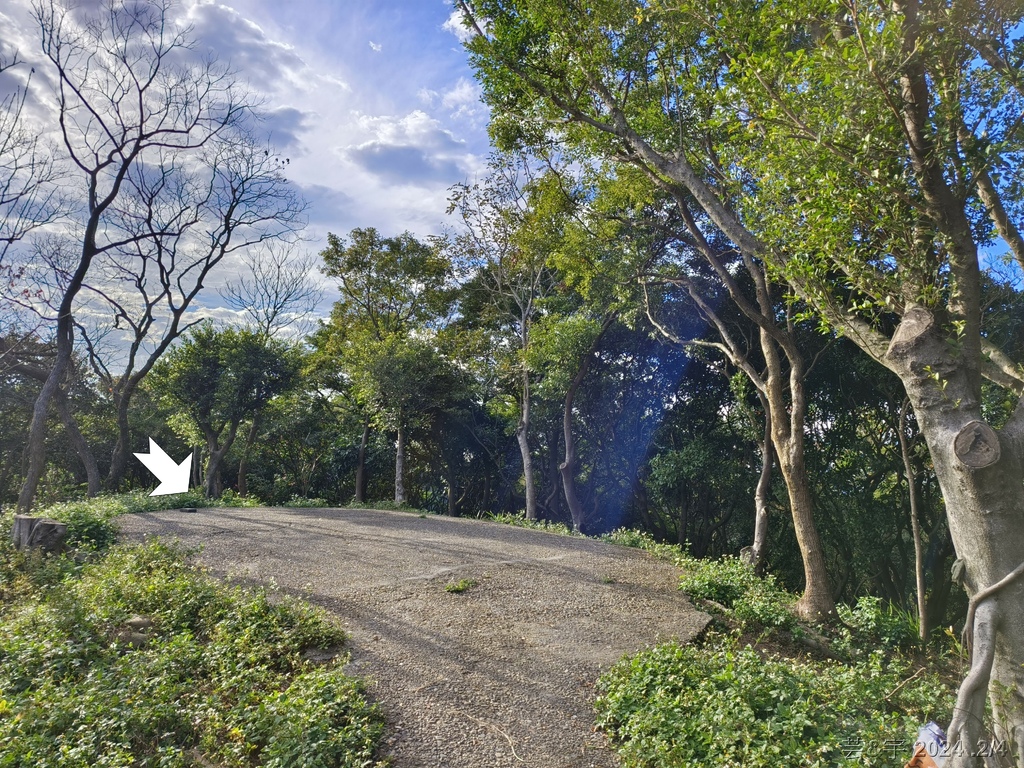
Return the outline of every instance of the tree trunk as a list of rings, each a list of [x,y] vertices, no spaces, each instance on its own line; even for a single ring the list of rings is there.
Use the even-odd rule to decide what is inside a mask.
[[[446,480],[447,490],[447,515],[453,517],[457,515],[457,506],[455,473],[451,461],[445,461]]]
[[[58,389],[54,397],[55,406],[68,434],[73,447],[83,464],[87,477],[87,497],[94,497],[101,491],[101,476],[96,459],[80,431],[71,411],[65,394]]]
[[[207,498],[220,498],[223,486],[220,480],[220,469],[223,459],[231,448],[237,433],[238,423],[234,422],[230,426],[227,436],[222,446],[218,446],[218,435],[211,431],[207,435],[207,446],[209,454],[204,485],[204,492]]]
[[[904,427],[907,422],[909,400],[905,400],[899,414],[898,434],[908,487],[911,527],[915,556],[915,573],[917,602],[919,625],[919,636],[922,641],[927,640],[930,630],[925,589],[925,576],[924,555],[916,486],[916,475]]]
[[[549,480],[548,492],[545,497],[544,505],[550,518],[558,515],[559,481],[560,477],[557,453],[559,431],[556,424],[552,424],[547,434],[547,447],[548,465],[547,472]]]
[[[768,531],[769,513],[769,504],[771,489],[771,479],[774,460],[774,454],[772,444],[772,429],[770,416],[766,408],[765,415],[765,433],[763,441],[760,445],[762,457],[762,467],[755,493],[755,526],[753,540],[749,555],[749,562],[757,574],[763,573],[765,562]]]
[[[536,490],[532,467],[532,456],[529,443],[529,432],[531,412],[529,374],[524,371],[524,378],[521,405],[521,417],[516,430],[516,437],[522,459],[525,487],[525,510],[526,520],[537,520],[537,507]]]
[[[397,433],[395,467],[395,504],[401,506],[406,504],[406,493],[404,483],[405,447],[406,437],[404,424],[403,426],[400,422]]]
[[[106,485],[108,490],[115,491],[119,489],[126,473],[128,457],[130,448],[130,431],[128,415],[129,397],[123,392],[115,396],[116,420],[118,435],[111,457],[111,462],[107,477]]]
[[[243,498],[248,497],[247,478],[247,474],[249,455],[256,438],[258,430],[259,412],[254,413],[251,425],[246,437],[239,466],[237,487],[239,495]]]
[[[992,703],[994,736],[1012,746],[1017,765],[1024,765],[1024,610],[1024,579],[1020,575],[1024,557],[1024,409],[1021,405],[1000,432],[993,429],[982,421],[979,376],[957,356],[958,352],[937,329],[934,317],[922,307],[911,307],[905,314],[886,353],[886,363],[901,377],[930,453],[945,502],[950,532],[957,556],[964,565],[964,585],[972,597],[965,634],[973,640],[972,667],[960,690],[954,716],[947,733],[951,746],[960,743],[970,752],[985,735],[983,719],[986,693]],[[962,768],[973,765],[973,757],[955,756],[947,765]],[[996,592],[987,591],[1002,583]]]
[[[365,503],[366,499],[366,458],[368,443],[370,432],[370,422],[368,418],[364,423],[358,456],[355,479],[355,490],[353,500],[357,503]]]
[[[576,393],[588,371],[594,354],[601,340],[614,320],[615,315],[610,315],[605,318],[600,331],[580,362],[580,366],[569,387],[565,397],[563,409],[563,429],[565,445],[565,459],[559,466],[565,496],[572,520],[574,532],[581,533],[586,513],[577,495],[575,477],[578,466],[578,458],[573,431],[572,412]]]
[[[797,436],[775,436],[775,446],[779,467],[786,484],[795,533],[803,561],[805,584],[803,594],[795,607],[797,614],[806,619],[816,620],[835,612],[835,603],[826,569],[822,545],[813,517],[814,505],[807,477],[803,451],[803,434]]]

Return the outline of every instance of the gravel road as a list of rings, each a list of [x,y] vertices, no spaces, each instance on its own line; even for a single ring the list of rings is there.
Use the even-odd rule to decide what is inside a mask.
[[[323,606],[339,616],[349,633],[350,671],[367,679],[369,694],[383,707],[388,727],[380,756],[396,768],[611,768],[619,763],[603,737],[593,732],[593,685],[600,674],[624,654],[672,638],[689,639],[704,628],[708,617],[693,608],[677,588],[677,569],[637,551],[590,540],[472,520],[414,516],[408,513],[345,509],[217,508],[190,514],[175,510],[122,517],[123,539],[135,541],[152,534],[204,547],[199,560],[218,576],[269,584]],[[464,579],[477,582],[463,593],[448,593],[444,585]]]

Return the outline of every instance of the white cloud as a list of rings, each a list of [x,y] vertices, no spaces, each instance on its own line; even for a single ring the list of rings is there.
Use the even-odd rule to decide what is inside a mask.
[[[468,42],[474,36],[475,32],[463,24],[463,14],[460,9],[456,8],[451,13],[441,28],[452,34],[462,43]]]
[[[457,109],[471,105],[475,105],[480,102],[481,92],[480,86],[476,83],[462,76],[453,88],[445,92],[442,98],[442,106],[451,109]]]
[[[420,88],[417,93],[419,100],[429,106],[433,106],[436,102],[440,95],[436,90],[424,88]]]
[[[457,139],[436,120],[419,109],[401,117],[360,115],[357,119],[358,128],[373,136],[369,140],[340,148],[341,155],[364,171],[388,184],[396,185],[450,185],[464,178],[475,163],[475,157],[469,152],[465,142]]]
[[[369,40],[369,45],[372,50],[376,52],[382,52],[382,45]]]

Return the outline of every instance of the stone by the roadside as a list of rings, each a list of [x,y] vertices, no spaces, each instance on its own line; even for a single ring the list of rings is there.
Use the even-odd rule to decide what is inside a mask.
[[[67,525],[56,520],[16,514],[12,531],[12,539],[17,549],[39,548],[45,552],[58,553],[63,550],[67,534]]]

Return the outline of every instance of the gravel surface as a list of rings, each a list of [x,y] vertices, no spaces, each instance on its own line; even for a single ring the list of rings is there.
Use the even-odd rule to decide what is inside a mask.
[[[222,508],[140,514],[121,518],[123,537],[133,541],[152,534],[204,547],[199,559],[218,576],[269,584],[323,606],[340,616],[349,634],[350,671],[367,679],[369,695],[381,704],[388,726],[380,756],[396,768],[580,768],[617,766],[619,762],[603,737],[593,731],[594,682],[621,655],[673,638],[687,641],[706,626],[707,616],[694,609],[677,588],[678,570],[637,551],[590,540],[472,520],[417,516],[399,512],[340,509]],[[448,593],[445,585],[464,579],[476,582],[462,593]]]

